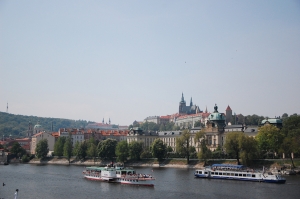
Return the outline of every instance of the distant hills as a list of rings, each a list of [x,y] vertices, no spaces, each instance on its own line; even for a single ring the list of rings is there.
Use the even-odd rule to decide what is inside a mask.
[[[67,119],[53,118],[49,118],[33,116],[16,115],[3,112],[0,112],[0,139],[2,139],[4,134],[4,138],[9,136],[14,137],[25,137],[27,134],[28,127],[30,121],[32,125],[32,129],[39,121],[39,123],[45,131],[51,131],[52,129],[52,123],[53,125],[53,132],[57,132],[59,128],[83,128],[89,124],[90,123],[95,123],[91,121],[81,120],[73,120]]]

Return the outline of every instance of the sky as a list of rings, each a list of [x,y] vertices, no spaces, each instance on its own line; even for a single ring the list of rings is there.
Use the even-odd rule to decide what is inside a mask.
[[[111,120],[112,124],[129,125],[135,120],[141,121],[150,116],[161,116],[177,113],[182,93],[188,105],[191,100],[203,110],[207,108],[210,113],[216,103],[220,112],[224,112],[228,105],[235,114],[266,116],[271,117],[280,116],[284,113],[292,114],[300,112],[300,0],[266,0],[232,1],[214,0],[210,1],[198,0],[161,0],[141,1],[137,0],[117,1],[67,1],[15,1],[1,0],[0,5],[0,112],[6,112],[8,102],[8,112],[12,114],[99,122]]]

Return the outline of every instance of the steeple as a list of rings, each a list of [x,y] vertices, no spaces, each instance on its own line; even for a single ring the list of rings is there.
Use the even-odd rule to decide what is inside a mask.
[[[192,98],[191,96],[190,105],[191,106],[193,106]]]
[[[184,101],[183,91],[182,94],[181,102],[185,102]]]
[[[102,124],[104,124],[104,119],[103,117]]]
[[[8,101],[7,104],[7,108],[6,112],[8,113]]]
[[[111,124],[111,121],[109,117],[109,124]]]
[[[205,113],[209,112],[207,110],[207,105],[206,108]]]

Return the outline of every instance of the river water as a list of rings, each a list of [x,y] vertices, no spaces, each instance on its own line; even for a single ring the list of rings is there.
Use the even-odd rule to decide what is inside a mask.
[[[273,199],[277,198],[284,199],[300,199],[300,176],[286,176],[287,180],[286,184],[273,184],[254,182],[208,179],[197,179],[193,177],[194,169],[160,168],[147,168],[143,167],[135,168],[138,173],[152,174],[156,179],[156,183],[155,187],[143,187],[102,182],[90,181],[83,178],[82,173],[84,166],[47,165],[41,166],[29,164],[13,164],[5,166],[0,164],[0,199],[7,199],[14,198],[14,191],[19,188],[19,194],[18,199],[90,199],[103,198],[107,199],[128,198],[190,198],[188,199],[197,198],[228,199],[242,198],[261,199]],[[3,181],[6,185],[2,186]]]

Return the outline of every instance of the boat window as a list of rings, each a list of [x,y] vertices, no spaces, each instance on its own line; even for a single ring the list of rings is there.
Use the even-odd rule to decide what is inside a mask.
[[[251,174],[247,174],[247,177],[251,177]]]
[[[231,176],[234,176],[234,173],[231,173]]]
[[[219,175],[218,172],[215,172],[215,175]]]
[[[239,176],[242,176],[241,172],[240,174],[239,172]]]
[[[252,174],[252,177],[255,177],[255,174]]]
[[[204,173],[207,174],[207,172]]]
[[[237,172],[236,174],[235,172],[235,176],[238,176]]]
[[[199,171],[199,174],[202,174],[202,171]]]
[[[243,174],[243,177],[246,177],[246,174]]]
[[[214,175],[214,172],[211,172],[212,175]]]

